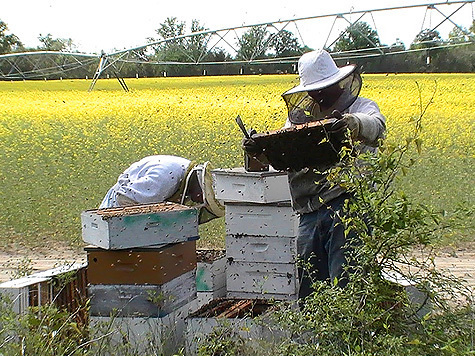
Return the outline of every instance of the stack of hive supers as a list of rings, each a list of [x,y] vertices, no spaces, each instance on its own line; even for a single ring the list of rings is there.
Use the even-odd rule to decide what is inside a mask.
[[[176,320],[176,314],[172,319],[168,316],[184,308],[196,299],[196,239],[198,239],[198,225],[197,210],[182,205],[167,203],[85,211],[81,215],[83,240],[91,246],[86,247],[88,263],[88,291],[90,299],[90,316],[92,324],[110,320],[123,320],[125,325],[149,325],[148,330],[151,331],[162,325],[165,315],[171,320]],[[145,324],[141,320],[148,320]],[[182,319],[188,314],[185,312]]]
[[[266,327],[260,322],[255,322],[255,317],[266,318],[272,311],[273,300],[297,300],[298,290],[296,240],[298,224],[297,217],[292,210],[290,203],[290,194],[286,173],[274,171],[249,172],[242,168],[214,170],[214,187],[217,199],[224,201],[225,209],[226,241],[226,298],[214,299],[186,318],[185,348],[188,355],[196,355],[198,346],[216,328],[231,326],[231,330],[242,338],[263,339],[269,340],[273,337],[281,337],[270,319],[265,321]]]
[[[298,227],[298,219],[290,204],[290,194],[286,172],[277,171],[249,172],[242,168],[214,170],[215,178],[216,197],[224,201],[225,207],[226,241],[226,279],[227,297],[234,298],[293,300],[298,298],[298,291],[296,238]]]

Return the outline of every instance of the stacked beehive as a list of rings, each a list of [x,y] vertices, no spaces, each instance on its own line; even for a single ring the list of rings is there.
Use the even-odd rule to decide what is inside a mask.
[[[294,300],[298,298],[298,283],[296,263],[297,256],[296,247],[296,239],[298,227],[298,219],[290,204],[290,194],[286,172],[269,171],[259,172],[248,172],[243,168],[226,169],[214,170],[215,178],[216,197],[225,202],[226,246],[227,263],[226,268],[226,280],[227,296],[231,298]]]
[[[91,323],[97,325],[101,323],[113,322],[122,334],[129,343],[141,343],[146,332],[153,334],[157,338],[157,329],[163,334],[164,328],[171,328],[162,341],[178,340],[176,324],[178,319],[182,320],[188,315],[186,308],[191,308],[190,303],[196,299],[196,239],[198,239],[198,225],[197,210],[188,207],[172,203],[157,204],[120,208],[85,211],[81,215],[83,240],[92,246],[86,247],[88,263],[88,273]],[[170,350],[173,346],[168,345]]]
[[[225,203],[226,245],[225,273],[226,279],[226,298],[214,300],[200,308],[186,319],[187,332],[185,340],[187,355],[197,355],[197,345],[218,327],[222,331],[237,332],[241,337],[256,339],[282,336],[270,321],[255,323],[254,317],[265,318],[272,310],[272,303],[269,299],[284,300],[295,300],[298,296],[298,288],[296,262],[296,241],[298,222],[290,204],[290,195],[286,173],[274,171],[258,172],[249,172],[242,168],[220,169],[212,171],[215,177],[214,186],[217,198]]]

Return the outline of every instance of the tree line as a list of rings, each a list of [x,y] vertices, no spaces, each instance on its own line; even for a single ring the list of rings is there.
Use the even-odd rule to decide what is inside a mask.
[[[234,45],[232,54],[222,47],[210,45],[208,29],[197,20],[192,20],[187,33],[187,23],[175,17],[168,17],[155,31],[155,37],[146,38],[148,45],[133,52],[140,61],[120,62],[114,68],[117,74],[123,77],[189,76],[200,75],[295,73],[297,57],[313,49],[300,43],[299,39],[290,31],[285,30],[270,32],[267,25],[250,27],[239,37]],[[399,40],[390,45],[382,44],[377,33],[368,23],[360,21],[348,26],[342,35],[326,49],[332,53],[339,65],[349,62],[358,64],[362,71],[372,73],[403,72],[475,72],[475,20],[469,29],[454,26],[447,39],[443,39],[438,31],[426,29],[420,31],[408,48]],[[7,24],[0,20],[0,54],[40,51],[78,52],[77,47],[71,38],[54,38],[51,34],[39,35],[40,46],[33,48],[25,47],[19,37],[9,32]],[[67,72],[66,77],[84,77],[84,68]],[[87,70],[93,73],[95,69],[90,66]]]

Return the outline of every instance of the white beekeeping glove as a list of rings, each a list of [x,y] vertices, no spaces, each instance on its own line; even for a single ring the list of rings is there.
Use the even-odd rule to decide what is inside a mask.
[[[354,139],[359,139],[360,129],[360,123],[361,125],[359,118],[352,114],[343,114],[343,119],[347,122],[348,128],[351,132],[351,137]]]

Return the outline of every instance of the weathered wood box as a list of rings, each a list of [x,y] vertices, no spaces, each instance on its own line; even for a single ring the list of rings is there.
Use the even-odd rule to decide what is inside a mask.
[[[295,263],[297,260],[297,252],[296,237],[268,236],[234,235],[227,235],[225,239],[226,247],[226,255],[229,260],[234,261],[270,263]]]
[[[165,202],[165,203],[117,208],[102,209],[85,211],[81,213],[82,231],[83,240],[87,243],[106,249],[123,249],[168,244],[198,239],[198,219],[197,210],[189,207],[173,203]]]
[[[249,298],[285,300],[294,300],[298,299],[298,291],[299,287],[296,263],[266,263],[252,262],[232,261],[228,259],[226,269],[226,279],[227,297],[232,298]]]
[[[43,305],[51,300],[52,289],[49,283],[49,278],[45,277],[24,277],[22,278],[5,282],[0,284],[0,295],[7,297],[9,301],[11,301],[12,310],[16,313],[25,313],[30,306],[36,306]]]
[[[27,311],[29,307],[40,306],[49,303],[53,303],[57,306],[67,310],[76,312],[76,317],[84,317],[82,309],[78,312],[82,302],[86,300],[86,290],[87,280],[86,271],[87,263],[72,263],[37,273],[24,277],[1,283],[0,286],[0,295],[7,297],[11,301],[13,311],[17,313],[23,313]],[[63,280],[61,279],[68,273],[68,278]]]
[[[162,317],[176,310],[196,298],[196,271],[195,269],[161,285],[89,285],[88,289],[90,298],[90,315],[95,316],[110,316],[114,315],[120,317]]]
[[[282,203],[269,204],[229,203],[226,204],[225,220],[226,226],[226,235],[233,235],[271,236],[294,237],[298,235],[298,217],[293,210],[289,201]]]
[[[200,343],[207,342],[206,337],[214,331],[219,331],[226,335],[231,335],[235,334],[245,339],[255,339],[264,338],[269,341],[271,334],[269,331],[272,327],[268,321],[258,320],[258,318],[264,317],[272,311],[273,305],[269,301],[263,300],[246,300],[224,299],[216,299],[193,313],[185,319],[186,328],[185,341],[185,346],[186,355],[196,355]]]
[[[219,169],[213,170],[216,198],[225,202],[233,201],[240,202],[263,203],[265,204],[270,203],[290,200],[290,192],[286,173],[279,171],[253,172],[248,172],[242,167],[228,169]]]
[[[130,354],[157,355],[171,356],[176,354],[184,347],[185,341],[185,319],[190,313],[192,309],[195,310],[195,300],[162,317],[110,317],[90,316],[89,321],[89,329],[91,334],[91,338],[97,338],[103,340],[105,350],[101,350],[101,355],[117,355],[120,349],[125,353],[130,349]]]
[[[86,247],[88,266],[88,279],[90,284],[164,284],[179,276],[196,268],[197,264],[196,247],[196,241],[185,242],[167,245],[161,248],[137,248],[125,250],[107,250],[92,246]]]

